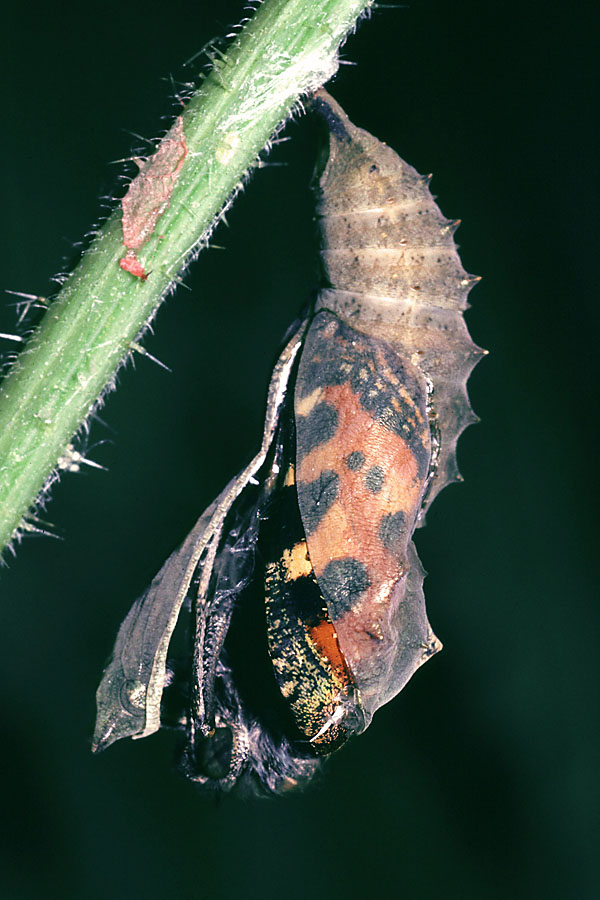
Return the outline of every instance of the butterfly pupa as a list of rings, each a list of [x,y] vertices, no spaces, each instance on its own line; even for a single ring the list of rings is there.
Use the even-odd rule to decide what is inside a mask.
[[[121,737],[145,737],[160,728],[175,685],[181,689],[175,722],[185,736],[182,766],[192,781],[226,790],[236,786],[260,793],[280,793],[310,779],[324,758],[368,726],[376,710],[397,694],[419,667],[442,647],[427,621],[422,583],[424,574],[411,537],[437,492],[457,477],[455,450],[459,434],[473,419],[465,384],[482,352],[471,341],[462,316],[473,279],[462,268],[453,239],[454,224],[442,216],[429,191],[429,183],[391,149],[351,123],[336,101],[320,90],[312,103],[328,130],[328,146],[316,190],[325,283],[306,318],[297,323],[275,367],[269,389],[264,433],[259,453],[209,508],[125,618],[99,689],[95,749],[102,749]],[[186,617],[191,646],[187,662],[166,688],[170,646],[177,621]]]

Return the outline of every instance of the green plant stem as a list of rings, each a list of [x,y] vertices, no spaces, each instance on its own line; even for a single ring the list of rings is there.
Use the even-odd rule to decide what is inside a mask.
[[[370,0],[265,0],[223,56],[215,56],[213,69],[182,114],[188,152],[168,206],[151,237],[137,253],[148,275],[146,282],[120,268],[119,261],[125,254],[120,205],[109,217],[52,304],[0,387],[0,549],[29,527],[26,516],[57,466],[68,467],[69,443],[103,393],[114,383],[114,375],[192,254],[204,246],[221,213],[240,186],[240,181],[301,95],[316,89],[336,72],[338,48]]]

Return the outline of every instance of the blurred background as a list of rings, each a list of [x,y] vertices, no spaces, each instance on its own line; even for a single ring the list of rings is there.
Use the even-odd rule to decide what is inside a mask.
[[[418,537],[430,619],[445,647],[375,719],[368,732],[331,759],[321,781],[301,795],[270,801],[206,798],[175,773],[173,735],[123,742],[95,759],[90,752],[97,683],[124,614],[207,505],[257,448],[267,381],[284,332],[315,287],[315,236],[309,183],[315,152],[315,127],[304,117],[291,123],[268,161],[278,164],[257,172],[213,240],[225,249],[203,252],[179,291],[162,308],[145,346],[173,370],[170,375],[142,357],[124,372],[91,431],[88,454],[109,470],[66,475],[54,489],[46,517],[63,539],[27,538],[0,575],[0,752],[2,779],[0,894],[2,900],[164,898],[394,897],[428,899],[596,898],[598,823],[597,591],[592,585],[598,530],[590,499],[595,471],[597,276],[596,140],[592,141],[592,21],[558,3],[526,2],[517,6],[416,0],[408,7],[376,10],[344,47],[345,62],[330,88],[354,122],[386,141],[422,173],[434,172],[432,188],[445,215],[464,220],[457,236],[466,270],[485,277],[472,294],[468,322],[474,341],[492,351],[470,378],[471,402],[483,421],[460,439],[459,461],[466,483],[443,491]],[[81,237],[101,216],[101,197],[120,192],[118,161],[159,133],[174,110],[172,78],[189,82],[205,60],[182,67],[210,38],[223,35],[244,15],[240,0],[141,6],[130,2],[34,3],[13,5],[5,30],[2,161],[1,288],[46,295],[54,290],[49,276],[68,267]],[[15,296],[0,302],[0,331],[15,331]]]

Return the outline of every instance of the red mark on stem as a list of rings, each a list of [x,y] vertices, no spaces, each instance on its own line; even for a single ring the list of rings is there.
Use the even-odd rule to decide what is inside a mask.
[[[139,278],[143,281],[147,280],[148,276],[143,267],[142,263],[138,260],[134,249],[129,249],[126,254],[119,262],[120,267],[124,270]]]
[[[169,205],[173,189],[187,155],[188,150],[185,140],[182,117],[178,117],[173,126],[160,143],[154,155],[146,161],[137,161],[141,170],[130,184],[122,203],[123,214],[122,218],[123,242],[128,251],[119,263],[122,269],[143,280],[148,277],[135,252],[142,247],[154,232],[158,221]]]

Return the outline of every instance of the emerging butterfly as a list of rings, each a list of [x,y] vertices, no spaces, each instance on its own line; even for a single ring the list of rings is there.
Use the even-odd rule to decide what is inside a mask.
[[[328,126],[329,150],[319,182],[322,259],[328,286],[320,292],[309,316],[297,327],[275,366],[269,390],[264,435],[259,453],[206,511],[179,550],[173,554],[125,619],[97,694],[98,710],[94,749],[100,750],[122,737],[144,737],[157,730],[168,716],[185,732],[184,771],[194,781],[227,790],[238,786],[257,793],[279,793],[309,780],[325,757],[368,726],[375,711],[398,693],[420,665],[441,648],[426,619],[420,564],[411,537],[437,492],[458,477],[455,456],[456,439],[474,417],[467,398],[466,380],[482,353],[470,339],[462,315],[469,289],[477,279],[464,273],[452,237],[456,224],[442,217],[424,178],[376,138],[352,125],[337,103],[322,90],[312,104]],[[189,640],[181,666],[171,645],[177,620],[186,617]]]

